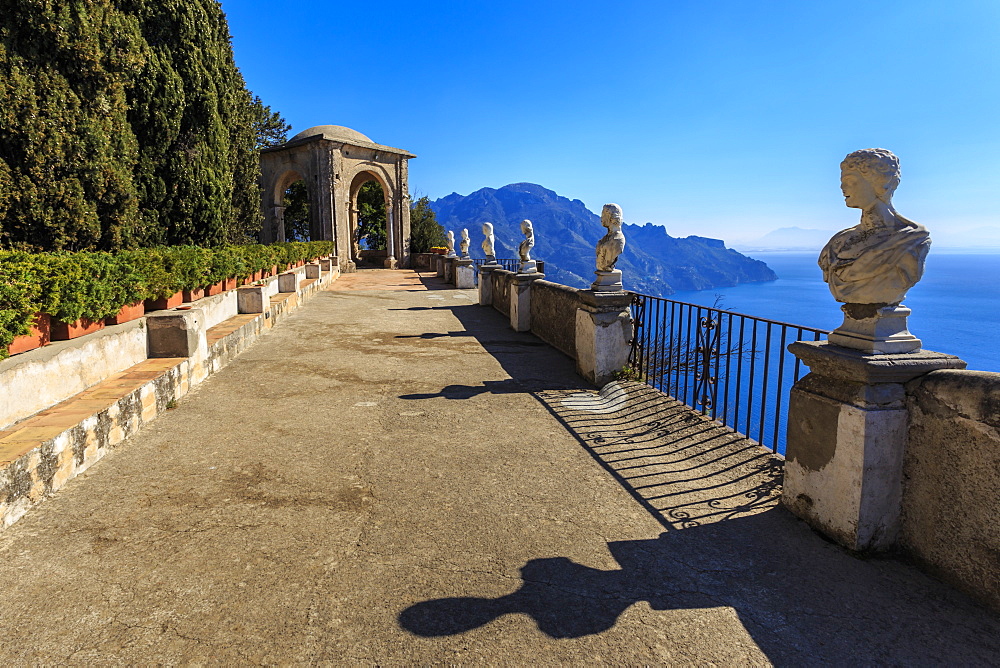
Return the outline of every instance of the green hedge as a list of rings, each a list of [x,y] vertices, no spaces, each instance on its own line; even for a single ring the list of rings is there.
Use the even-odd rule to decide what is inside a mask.
[[[0,360],[7,356],[7,347],[16,336],[28,334],[35,313],[44,312],[63,322],[72,322],[82,318],[97,320],[114,315],[125,305],[143,300],[165,298],[179,291],[206,287],[228,278],[243,279],[256,272],[334,253],[333,242],[288,242],[269,245],[254,245],[207,248],[192,246],[159,247],[115,252],[62,252],[33,254],[19,251],[0,251]]]

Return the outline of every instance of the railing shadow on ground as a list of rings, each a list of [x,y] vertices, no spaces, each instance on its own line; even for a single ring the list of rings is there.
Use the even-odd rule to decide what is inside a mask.
[[[520,569],[522,584],[517,590],[498,598],[458,597],[427,600],[408,607],[397,618],[402,628],[421,637],[449,636],[479,628],[506,614],[526,614],[551,638],[577,638],[609,630],[629,607],[644,600],[654,610],[732,608],[757,645],[773,663],[785,665],[851,663],[907,665],[991,663],[1000,653],[1000,619],[957,592],[891,557],[860,559],[827,542],[778,505],[782,461],[754,443],[641,383],[625,383],[626,405],[604,402],[575,374],[572,361],[554,349],[524,344],[534,337],[509,331],[505,318],[493,310],[472,305],[450,305],[461,324],[502,366],[511,379],[485,382],[482,386],[448,386],[439,393],[406,396],[409,400],[434,397],[465,398],[488,392],[527,392],[548,409],[578,442],[665,529],[657,538],[609,542],[606,546],[622,568],[615,570],[594,569],[561,557],[528,560]]]

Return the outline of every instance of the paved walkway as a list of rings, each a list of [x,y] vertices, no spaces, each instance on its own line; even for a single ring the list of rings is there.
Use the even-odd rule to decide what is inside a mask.
[[[935,581],[892,559],[857,560],[822,539],[775,505],[778,470],[768,457],[636,384],[623,386],[623,394],[598,397],[575,377],[571,361],[529,335],[512,333],[498,314],[474,304],[472,291],[432,290],[434,279],[393,276],[394,290],[350,290],[384,280],[373,274],[339,280],[163,416],[0,536],[0,663],[130,664],[135,663],[402,665],[454,664],[988,665],[1000,657],[1000,619]]]

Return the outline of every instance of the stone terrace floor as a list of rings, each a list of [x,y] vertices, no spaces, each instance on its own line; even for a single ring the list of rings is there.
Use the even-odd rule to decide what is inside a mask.
[[[530,335],[512,333],[498,313],[474,304],[474,292],[445,289],[434,277],[408,272],[370,271],[344,276],[155,422],[0,536],[0,664],[292,663],[355,665],[435,664],[545,665],[568,664],[988,665],[1000,658],[1000,619],[943,585],[891,558],[859,560],[820,538],[776,504],[780,464],[723,430],[637,384],[624,385],[624,396],[598,397],[575,375],[571,361]]]

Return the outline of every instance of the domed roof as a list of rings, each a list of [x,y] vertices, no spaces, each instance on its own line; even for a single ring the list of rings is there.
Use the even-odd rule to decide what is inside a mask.
[[[374,144],[374,142],[366,136],[352,129],[346,127],[334,125],[322,125],[309,128],[300,132],[288,141],[292,142],[317,135],[322,135],[324,139],[352,143]]]

